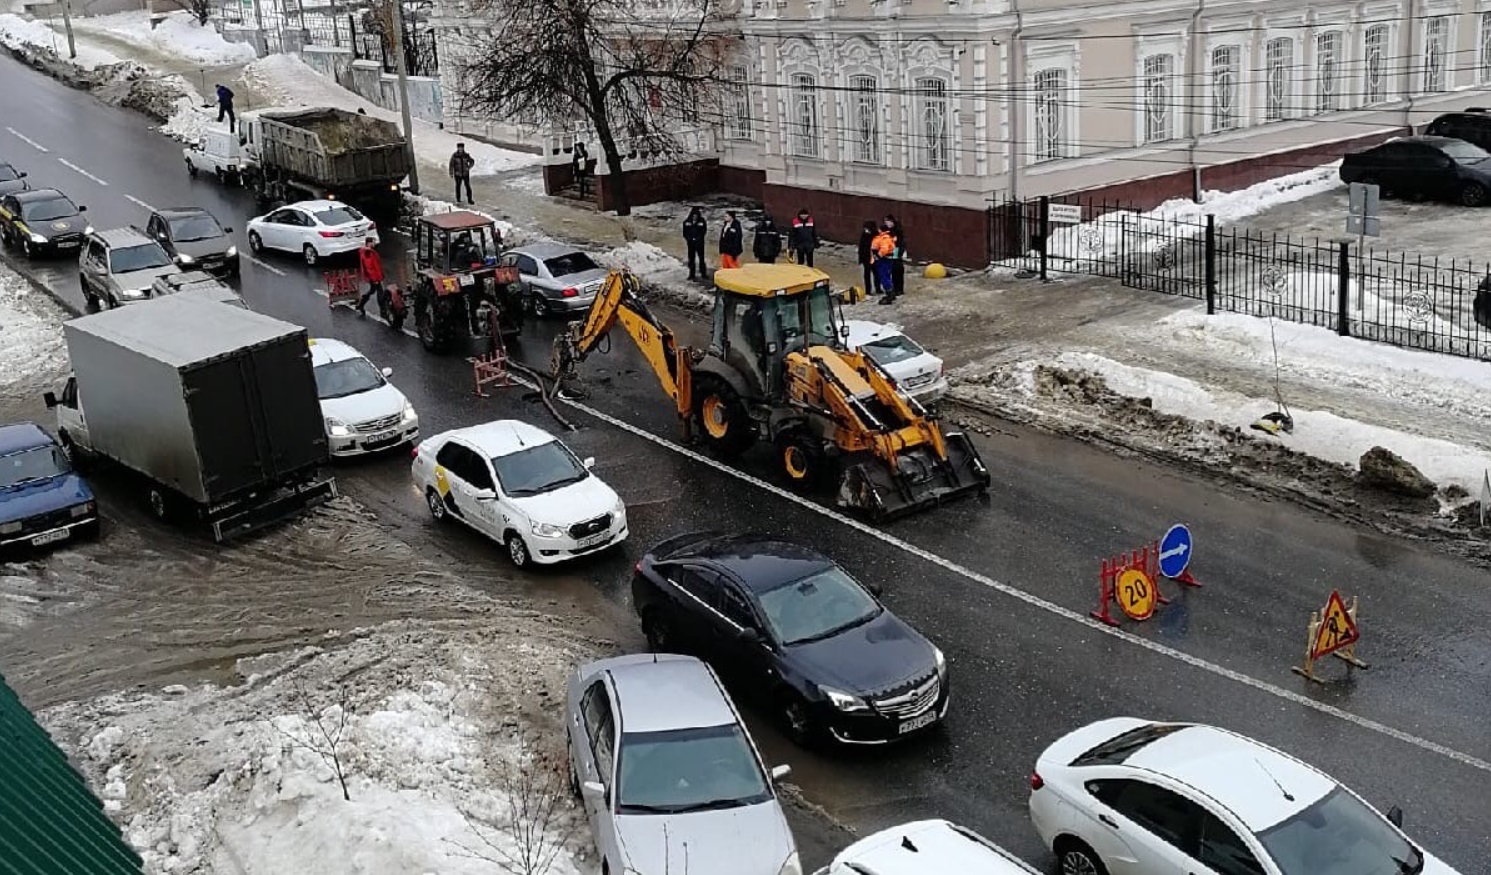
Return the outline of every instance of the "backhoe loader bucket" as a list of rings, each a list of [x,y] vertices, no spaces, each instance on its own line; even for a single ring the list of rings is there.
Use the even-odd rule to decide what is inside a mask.
[[[958,498],[987,490],[991,482],[991,475],[967,436],[961,433],[948,433],[943,436],[948,455],[945,460],[938,459],[934,450],[926,445],[901,453],[894,470],[876,457],[865,455],[846,464],[838,495],[838,506],[861,512],[878,522],[912,514]]]

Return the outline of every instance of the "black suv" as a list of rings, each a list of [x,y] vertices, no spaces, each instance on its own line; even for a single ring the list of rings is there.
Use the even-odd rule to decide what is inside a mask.
[[[179,207],[155,211],[150,217],[145,230],[146,234],[159,243],[184,270],[196,270],[206,272],[220,278],[238,277],[240,270],[239,254],[229,235],[234,229],[222,226],[210,212],[198,207]]]
[[[1484,108],[1471,107],[1463,111],[1446,113],[1437,117],[1425,127],[1423,134],[1433,136],[1446,137],[1464,140],[1491,152],[1491,112]]]

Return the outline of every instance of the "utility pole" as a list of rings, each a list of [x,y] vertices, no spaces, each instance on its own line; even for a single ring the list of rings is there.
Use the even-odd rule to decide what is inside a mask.
[[[408,96],[407,72],[404,48],[404,36],[405,32],[402,7],[402,0],[388,0],[392,5],[393,28],[395,32],[392,39],[394,45],[395,59],[402,124],[409,160],[409,191],[417,196],[420,191],[411,115]]]
[[[62,2],[64,23],[69,52],[69,59],[77,59],[77,54],[74,34],[71,21],[70,10],[70,0],[64,0]]]

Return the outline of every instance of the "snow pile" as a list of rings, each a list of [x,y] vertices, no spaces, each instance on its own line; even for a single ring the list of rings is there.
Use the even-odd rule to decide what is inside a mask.
[[[399,112],[380,107],[341,87],[306,64],[299,57],[286,54],[275,54],[253,62],[244,69],[242,78],[270,103],[291,106],[327,106],[352,111],[361,109],[369,114],[398,124],[402,120]],[[414,134],[416,154],[424,163],[445,168],[457,143],[462,141],[476,162],[472,172],[474,176],[484,176],[538,164],[543,160],[539,155],[504,149],[463,138],[424,121],[416,120]]]
[[[689,279],[686,265],[657,246],[639,241],[632,241],[598,255],[597,261],[608,268],[629,270],[641,278],[645,287],[682,305],[698,308],[712,306],[713,296],[706,291],[707,287],[692,283]]]
[[[40,298],[22,278],[7,268],[0,266],[0,324],[3,328],[5,340],[0,347],[0,394],[7,397],[32,396],[40,385],[50,386],[65,369],[66,354],[60,323],[63,317],[52,302]]]
[[[68,58],[68,44],[64,34],[40,21],[25,19],[13,14],[0,14],[0,44],[11,49],[29,47],[50,53],[59,59],[88,70],[120,63],[122,59],[104,50],[85,45],[80,41],[74,41],[77,52],[76,60]]]
[[[1294,202],[1345,186],[1339,179],[1340,161],[1265,181],[1233,192],[1204,191],[1200,205],[1188,199],[1172,199],[1155,208],[1150,214],[1156,216],[1190,221],[1204,224],[1206,215],[1214,215],[1218,225],[1232,224],[1259,214],[1279,205]]]
[[[516,246],[542,238],[536,236],[504,220],[498,219],[485,212],[468,205],[459,205],[437,199],[406,194],[406,201],[411,202],[420,215],[428,216],[458,211],[470,212],[492,221],[503,238],[504,246]]]
[[[227,42],[211,24],[204,27],[189,12],[176,12],[168,15],[155,27],[151,28],[151,13],[144,11],[130,11],[116,14],[73,19],[76,32],[104,34],[170,56],[208,67],[242,64],[254,60],[255,52],[250,45]]]
[[[162,133],[184,143],[196,143],[208,127],[216,123],[216,111],[203,107],[203,100],[200,95],[178,97],[173,111],[165,123],[157,129]]]

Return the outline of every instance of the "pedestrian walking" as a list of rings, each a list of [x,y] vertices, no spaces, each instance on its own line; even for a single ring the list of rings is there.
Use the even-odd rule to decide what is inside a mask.
[[[782,247],[782,235],[769,213],[764,213],[754,230],[753,243],[753,254],[758,261],[764,264],[773,264],[780,255]]]
[[[236,131],[236,116],[233,104],[234,92],[223,84],[216,84],[216,95],[218,106],[218,123],[222,123],[227,118],[230,132]]]
[[[579,142],[574,145],[573,156],[573,172],[578,185],[580,197],[585,199],[588,195],[589,157],[584,142]]]
[[[682,231],[686,246],[690,281],[696,280],[696,262],[697,264],[697,278],[704,279],[709,275],[705,256],[705,242],[707,234],[707,222],[699,207],[693,207],[684,222]]]
[[[888,222],[882,224],[880,229],[872,241],[871,246],[872,257],[876,272],[877,281],[883,295],[878,303],[883,305],[893,303],[896,297],[894,292],[893,266],[895,259],[896,245]]]
[[[726,220],[722,227],[719,242],[719,250],[722,268],[739,268],[739,258],[743,252],[743,228],[734,211],[728,211]]]
[[[365,316],[367,302],[376,295],[381,317],[386,320],[389,318],[389,308],[383,285],[385,277],[381,257],[376,250],[374,238],[367,238],[358,253],[362,279],[369,285],[366,291],[361,297],[358,304],[359,316]]]
[[[893,298],[899,298],[904,292],[904,268],[906,257],[906,244],[904,228],[897,218],[893,215],[887,215],[885,220],[896,246],[892,264],[892,292]]]
[[[883,294],[876,276],[876,270],[874,266],[873,241],[878,233],[878,229],[873,221],[864,221],[858,244],[858,263],[862,266],[863,288],[865,296],[872,294]]]
[[[471,173],[475,163],[474,159],[465,149],[464,143],[457,143],[456,148],[449,161],[449,174],[455,182],[455,200],[457,204],[461,203],[461,193],[464,185],[467,203],[475,205],[470,182]]]
[[[788,246],[790,254],[798,264],[810,267],[814,267],[814,253],[819,244],[814,221],[808,210],[804,208],[800,210],[792,222]]]

